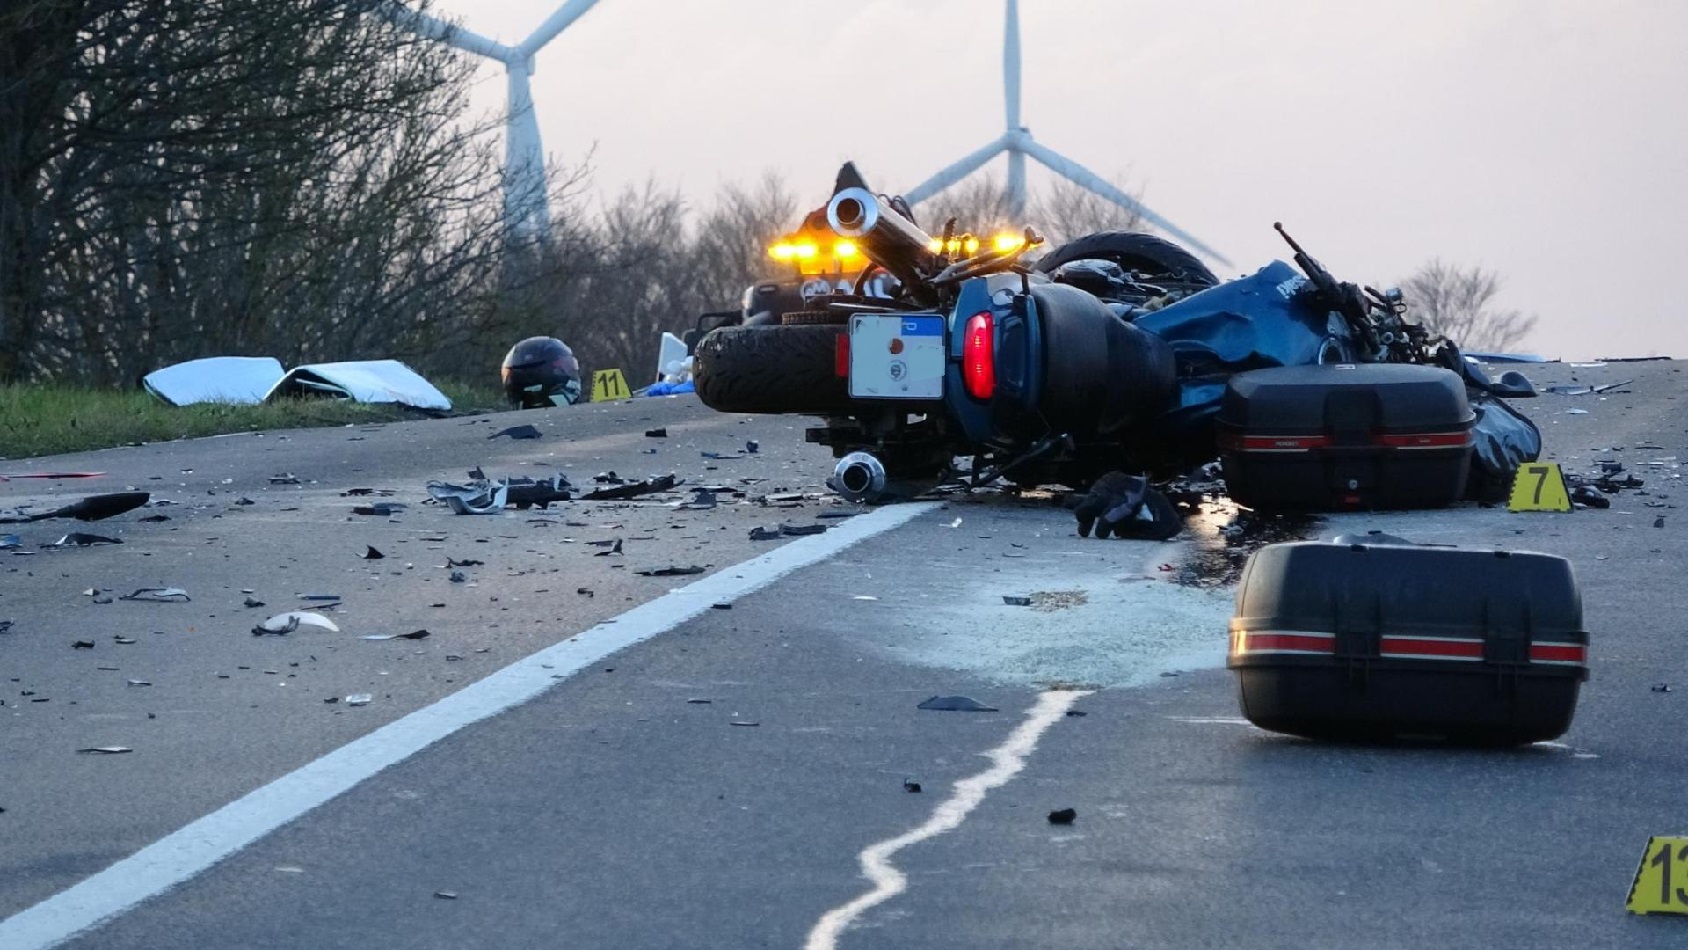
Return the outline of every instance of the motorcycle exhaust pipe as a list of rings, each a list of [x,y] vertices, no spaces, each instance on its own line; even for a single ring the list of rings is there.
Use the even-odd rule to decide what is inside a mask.
[[[930,249],[932,238],[916,225],[896,212],[886,201],[864,187],[848,187],[838,191],[827,205],[827,219],[832,230],[840,236],[852,239],[867,258],[897,278],[912,298],[923,306],[935,306],[938,300],[929,279],[936,270],[935,258]]]
[[[848,501],[855,503],[872,504],[883,495],[887,486],[887,475],[883,464],[874,455],[857,450],[840,459],[826,484]]]

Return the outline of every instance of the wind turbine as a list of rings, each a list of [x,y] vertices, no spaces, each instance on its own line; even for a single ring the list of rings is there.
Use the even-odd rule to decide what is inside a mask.
[[[389,0],[378,8],[381,14],[395,24],[421,36],[436,40],[460,50],[500,62],[506,66],[508,87],[505,147],[504,198],[504,218],[507,235],[526,239],[543,238],[549,233],[550,213],[545,178],[545,159],[532,99],[529,78],[534,71],[534,54],[596,5],[599,0],[568,0],[524,41],[512,47],[406,7],[395,0]]]
[[[999,154],[1006,154],[1008,163],[1007,185],[1012,213],[1017,217],[1023,214],[1026,201],[1026,158],[1030,157],[1062,177],[1128,210],[1180,240],[1194,250],[1226,266],[1232,265],[1228,259],[1096,174],[1035,141],[1028,128],[1021,124],[1020,95],[1020,76],[1021,72],[1018,0],[1007,0],[1003,60],[1006,123],[1007,127],[1003,134],[939,172],[903,195],[909,203],[916,204],[948,188],[977,170]]]

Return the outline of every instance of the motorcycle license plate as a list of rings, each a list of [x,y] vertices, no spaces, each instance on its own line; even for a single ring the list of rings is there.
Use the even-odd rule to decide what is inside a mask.
[[[935,400],[942,398],[946,357],[944,344],[945,318],[939,315],[861,314],[852,316],[849,325],[849,395],[853,398],[910,399]]]

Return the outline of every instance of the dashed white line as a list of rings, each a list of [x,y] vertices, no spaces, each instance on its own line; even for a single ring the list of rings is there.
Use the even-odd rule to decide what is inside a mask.
[[[899,526],[937,507],[939,503],[913,503],[885,507],[845,521],[823,534],[801,538],[632,609],[575,637],[522,659],[426,707],[413,712],[298,769],[197,820],[55,896],[0,922],[0,946],[10,950],[45,950],[199,874],[258,839],[464,727],[531,700],[566,677],[622,649],[661,634],[721,603],[745,596],[794,571],[826,559],[856,543]]]
[[[991,767],[976,775],[955,782],[951,796],[939,805],[925,823],[903,834],[871,845],[858,855],[863,873],[873,884],[872,890],[824,914],[810,931],[804,950],[835,950],[839,936],[864,913],[906,891],[908,878],[890,862],[897,851],[956,829],[991,791],[1005,784],[1023,769],[1027,757],[1034,751],[1043,734],[1089,691],[1051,691],[1042,693],[1026,717],[1002,745],[984,754],[993,761]]]

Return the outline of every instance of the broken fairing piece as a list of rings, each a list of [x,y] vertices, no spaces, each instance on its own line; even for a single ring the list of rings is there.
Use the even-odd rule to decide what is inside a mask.
[[[678,486],[680,481],[676,475],[671,474],[643,481],[631,482],[594,490],[581,496],[581,500],[591,501],[602,500],[626,500],[646,495],[669,491]],[[610,477],[615,478],[614,473],[609,473]]]
[[[448,505],[456,515],[491,515],[500,513],[508,501],[508,488],[502,484],[493,485],[489,484],[473,487],[460,486],[432,480],[426,487],[431,497]]]
[[[165,588],[140,588],[129,594],[120,596],[120,600],[131,601],[175,603],[189,602],[191,598],[186,591],[180,588],[167,587]]]
[[[957,695],[950,696],[934,696],[919,704],[918,708],[922,710],[936,711],[995,712],[1000,711],[995,707],[985,705],[969,697]]]
[[[62,537],[58,541],[43,547],[82,547],[111,544],[123,544],[120,539],[78,532],[73,532]]]
[[[132,748],[124,746],[103,746],[77,749],[77,753],[85,754],[109,755],[129,753],[132,752]]]
[[[384,559],[385,555],[380,551],[372,546],[366,545],[366,550],[363,554],[359,555],[362,559],[369,560],[375,560]]]
[[[373,701],[373,694],[363,693],[357,693],[346,696],[344,701],[347,706],[360,706],[367,705]]]
[[[681,576],[701,574],[705,572],[705,567],[693,565],[687,566],[667,565],[665,566],[641,569],[634,572],[642,576],[664,577],[671,576]]]
[[[523,425],[505,428],[488,436],[488,440],[506,436],[514,440],[528,440],[541,438],[541,432],[533,425]]]
[[[340,628],[332,621],[318,613],[306,611],[291,611],[272,616],[251,630],[254,635],[283,635],[291,633],[303,626],[314,626],[333,632],[339,632]]]
[[[381,502],[370,505],[356,506],[352,509],[353,514],[363,516],[389,517],[402,513],[407,507],[404,503]]]
[[[123,492],[89,496],[74,503],[44,513],[28,513],[22,510],[0,513],[0,523],[26,523],[55,518],[71,518],[86,522],[106,519],[146,505],[150,499],[150,494],[145,492]]]
[[[376,635],[366,635],[359,638],[368,641],[385,641],[397,639],[416,640],[426,639],[432,634],[424,628],[407,633]]]

